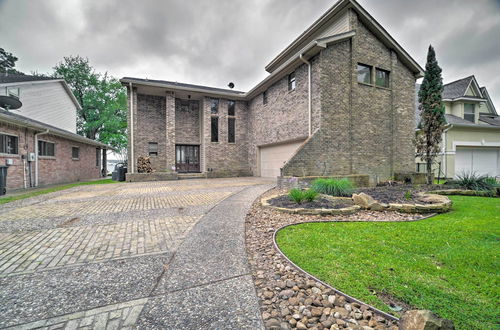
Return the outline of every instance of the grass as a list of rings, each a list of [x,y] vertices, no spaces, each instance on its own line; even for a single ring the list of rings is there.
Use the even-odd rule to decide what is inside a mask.
[[[353,189],[354,187],[352,182],[345,178],[340,179],[330,178],[318,178],[312,182],[311,187],[316,191],[320,193],[329,195],[333,196],[344,197],[348,197],[352,195]]]
[[[54,192],[71,188],[78,186],[89,185],[102,184],[106,184],[117,183],[117,181],[113,181],[110,179],[103,179],[101,180],[89,181],[73,183],[64,185],[56,186],[40,190],[36,190],[22,194],[4,197],[0,197],[0,204],[3,204],[18,200],[24,199],[37,196]]]
[[[417,222],[383,223],[316,223],[302,224],[285,228],[278,233],[277,240],[282,251],[292,260],[307,271],[348,294],[389,312],[390,308],[376,294],[385,293],[415,308],[432,310],[440,316],[453,320],[458,329],[487,329],[494,328],[499,315],[498,307],[500,271],[500,202],[499,198],[453,196],[454,207],[451,212]]]

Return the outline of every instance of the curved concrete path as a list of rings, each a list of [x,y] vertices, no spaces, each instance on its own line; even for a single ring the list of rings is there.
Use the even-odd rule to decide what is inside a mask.
[[[258,302],[247,262],[244,231],[245,217],[253,201],[266,190],[272,187],[271,182],[257,178],[236,178],[231,179],[192,180],[158,183],[85,186],[0,207],[0,328],[10,327],[18,329],[48,328],[75,329],[155,329],[263,329]]]

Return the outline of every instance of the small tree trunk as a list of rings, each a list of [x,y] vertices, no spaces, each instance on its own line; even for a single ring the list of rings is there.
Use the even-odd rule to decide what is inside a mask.
[[[432,162],[429,158],[427,161],[427,183],[430,185],[434,184],[433,183],[432,166]]]

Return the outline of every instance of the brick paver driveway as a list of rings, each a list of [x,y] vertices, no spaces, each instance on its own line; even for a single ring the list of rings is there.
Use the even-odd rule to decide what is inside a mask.
[[[173,272],[172,279],[176,278],[175,271],[169,270],[179,247],[201,219],[211,220],[207,215],[222,201],[254,187],[263,187],[268,181],[256,178],[186,180],[171,182],[136,183],[84,186],[0,206],[0,327],[37,328],[77,328],[114,329],[138,326],[139,318],[149,300],[152,304],[148,309],[149,319],[144,327],[149,328],[155,321],[155,310],[169,292],[179,291],[182,286],[174,287],[166,274]],[[234,203],[241,203],[237,197]]]

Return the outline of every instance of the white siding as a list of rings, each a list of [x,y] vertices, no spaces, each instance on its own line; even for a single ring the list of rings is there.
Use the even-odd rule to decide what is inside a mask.
[[[21,115],[71,132],[76,133],[76,112],[77,110],[75,105],[66,91],[61,82],[46,82],[42,83],[25,83],[17,85],[9,83],[9,87],[20,87],[20,99],[23,105],[17,113]]]
[[[338,34],[348,32],[349,30],[349,20],[347,12],[346,11],[339,19],[335,21],[330,25],[323,31],[321,33],[318,38],[321,38],[326,37]]]

